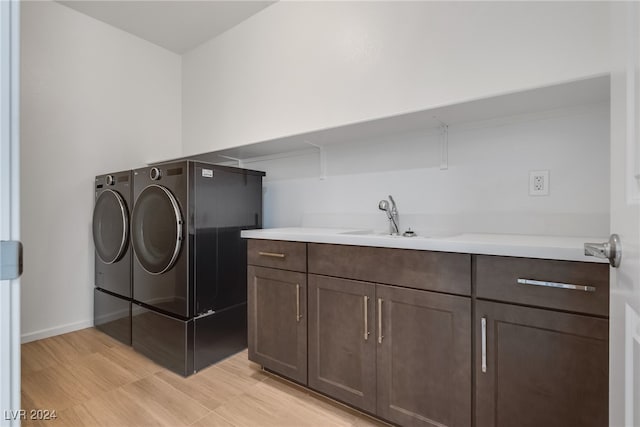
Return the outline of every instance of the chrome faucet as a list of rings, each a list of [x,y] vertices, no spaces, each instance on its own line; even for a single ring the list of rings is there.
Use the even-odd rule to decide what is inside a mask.
[[[386,199],[381,200],[378,205],[379,209],[385,211],[389,220],[389,229],[391,235],[399,235],[399,216],[396,204],[392,196],[388,195],[392,205],[390,210],[389,203]]]

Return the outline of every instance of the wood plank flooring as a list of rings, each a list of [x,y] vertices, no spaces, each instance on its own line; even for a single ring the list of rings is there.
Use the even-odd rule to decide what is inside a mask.
[[[384,424],[367,416],[261,370],[259,366],[247,360],[246,350],[187,378],[175,374],[161,367],[94,328],[78,331],[22,345],[22,407],[28,414],[30,409],[55,410],[58,419],[46,421],[24,420],[24,426],[188,426],[206,427],[213,426],[229,427],[260,426],[384,426]]]

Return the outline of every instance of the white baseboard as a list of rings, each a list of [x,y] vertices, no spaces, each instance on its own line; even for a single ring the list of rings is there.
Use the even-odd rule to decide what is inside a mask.
[[[26,333],[21,335],[21,343],[26,343],[37,340],[42,339],[75,331],[87,328],[93,326],[93,319],[78,322],[54,327],[37,331],[31,332]]]

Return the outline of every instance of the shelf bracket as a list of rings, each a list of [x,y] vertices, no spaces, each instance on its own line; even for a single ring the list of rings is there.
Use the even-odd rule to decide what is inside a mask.
[[[244,167],[244,163],[243,159],[233,157],[219,154],[218,156],[227,159],[238,162],[237,163],[239,168],[243,168]]]
[[[440,167],[441,170],[448,170],[448,143],[449,135],[448,131],[449,127],[446,123],[440,122],[439,131],[441,152]]]
[[[318,145],[308,141],[303,141],[307,144],[314,147],[314,148],[318,149],[319,157],[319,180],[326,180],[326,151],[324,146]]]

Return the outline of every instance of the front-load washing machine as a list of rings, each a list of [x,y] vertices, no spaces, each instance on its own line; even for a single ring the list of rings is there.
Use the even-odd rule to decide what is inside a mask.
[[[240,236],[240,230],[262,228],[262,172],[185,160],[134,170],[134,205],[131,221],[131,240],[134,253],[133,270],[133,293],[132,342],[135,349],[164,366],[186,376],[245,348],[247,339],[246,284],[246,243]]]
[[[92,226],[95,251],[94,325],[99,329],[124,343],[131,345],[131,304],[132,288],[131,269],[132,253],[130,241],[130,211],[132,196],[132,171],[122,171],[96,176],[95,181],[95,201]]]

